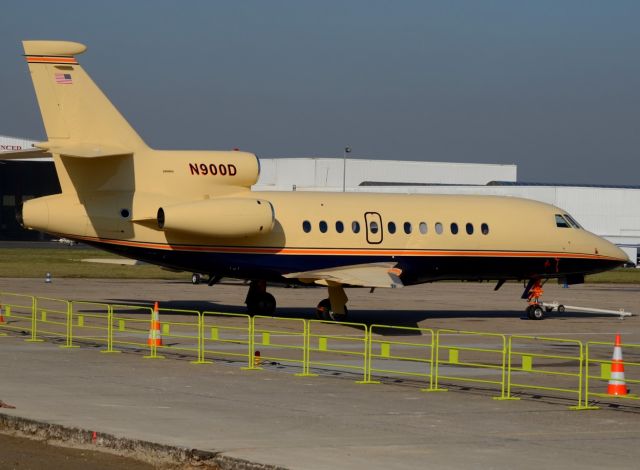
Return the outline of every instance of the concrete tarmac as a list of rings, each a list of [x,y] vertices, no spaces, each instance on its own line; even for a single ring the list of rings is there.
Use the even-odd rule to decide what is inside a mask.
[[[146,360],[136,353],[105,355],[90,346],[66,351],[53,342],[27,343],[19,335],[0,336],[0,399],[17,407],[2,413],[125,437],[221,453],[226,456],[295,469],[359,468],[523,468],[558,467],[573,468],[634,467],[640,457],[638,409],[606,407],[597,411],[569,411],[566,403],[543,396],[515,401],[492,401],[494,392],[480,387],[444,393],[426,393],[408,384],[361,385],[344,376],[297,377],[275,369],[243,372],[236,364],[219,361],[208,365],[192,365],[185,359]],[[622,321],[608,315],[552,314],[544,321],[522,320],[521,286],[509,283],[496,293],[489,284],[442,283],[396,290],[349,290],[350,320],[478,331],[542,335],[566,338],[612,341],[614,333],[621,332],[625,342],[640,344],[640,321],[637,316]],[[160,301],[163,307],[241,311],[246,289],[243,285],[194,286],[187,282],[64,280],[54,278],[51,285],[42,280],[0,279],[0,290],[51,297],[136,304]],[[571,304],[635,311],[640,286],[581,286],[564,289],[549,285],[546,299]],[[272,288],[282,315],[312,317],[314,305],[325,296],[325,290]]]

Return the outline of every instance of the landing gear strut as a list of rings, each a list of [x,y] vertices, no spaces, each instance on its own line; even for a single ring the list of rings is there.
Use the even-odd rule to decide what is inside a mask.
[[[245,303],[250,314],[270,316],[274,314],[276,309],[276,301],[273,295],[272,295],[266,291],[267,283],[263,280],[253,280],[250,284]]]
[[[316,312],[318,319],[333,321],[342,321],[346,320],[348,314],[348,310],[346,306],[348,299],[341,284],[334,285],[328,285],[329,298],[324,299],[318,304]]]

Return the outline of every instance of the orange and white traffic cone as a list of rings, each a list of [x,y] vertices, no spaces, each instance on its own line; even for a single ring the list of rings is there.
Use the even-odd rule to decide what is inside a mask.
[[[4,316],[3,315],[3,311],[2,304],[0,304],[0,324],[4,324],[5,322]]]
[[[625,383],[624,368],[624,364],[622,356],[621,339],[620,334],[616,335],[613,356],[611,363],[611,373],[607,391],[607,395],[618,396],[624,396],[628,394],[628,390]]]
[[[161,346],[163,345],[161,333],[161,325],[159,319],[159,311],[158,302],[155,302],[154,309],[152,315],[151,323],[149,333],[147,344],[150,346]]]

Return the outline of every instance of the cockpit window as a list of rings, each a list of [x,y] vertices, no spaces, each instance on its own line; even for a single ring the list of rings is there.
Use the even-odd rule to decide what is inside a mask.
[[[579,228],[578,229],[582,228],[580,224],[572,217],[568,214],[563,214],[564,218],[575,228]]]
[[[560,228],[569,228],[571,227],[569,223],[562,215],[558,214],[555,215],[556,226]]]

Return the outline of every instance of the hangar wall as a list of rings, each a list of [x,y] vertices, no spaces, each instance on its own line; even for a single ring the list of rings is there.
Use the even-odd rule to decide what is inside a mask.
[[[482,185],[494,180],[514,182],[517,180],[517,165],[455,163],[410,161],[357,159],[346,159],[346,188],[356,188],[364,182],[399,182],[407,184],[471,184]],[[323,188],[337,191],[342,190],[344,160],[337,158],[279,158],[275,159],[261,159],[261,174],[255,189],[261,188],[284,190],[292,190],[294,185],[298,188]]]

